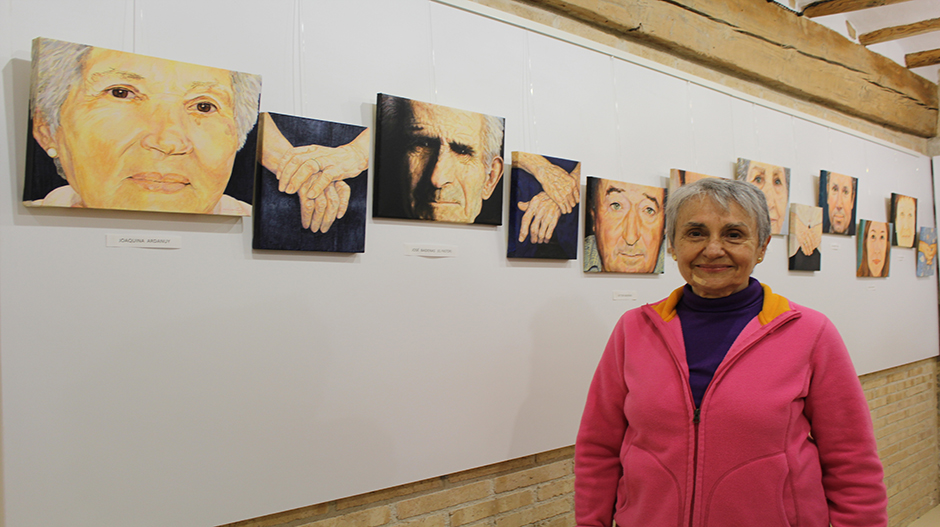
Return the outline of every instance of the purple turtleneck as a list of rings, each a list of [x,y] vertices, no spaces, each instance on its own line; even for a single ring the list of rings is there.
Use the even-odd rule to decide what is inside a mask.
[[[757,316],[762,309],[763,299],[763,289],[757,279],[749,278],[749,284],[745,289],[722,298],[712,299],[699,297],[692,290],[691,285],[686,285],[682,296],[676,308],[680,321],[684,338],[688,364],[690,384],[696,407],[700,407],[705,392],[717,368],[740,333],[750,320]]]

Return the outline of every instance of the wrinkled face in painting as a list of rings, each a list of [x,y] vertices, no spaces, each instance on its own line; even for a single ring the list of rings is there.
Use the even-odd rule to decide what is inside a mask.
[[[59,127],[53,134],[42,118],[34,126],[34,136],[45,150],[54,149],[68,183],[81,198],[84,206],[94,208],[210,213],[219,201],[230,177],[239,142],[235,113],[235,95],[229,71],[93,47],[85,62],[80,82],[72,88],[60,109]]]
[[[784,167],[750,160],[747,174],[746,181],[753,184],[762,190],[766,198],[771,222],[771,233],[780,235],[783,226],[788,198],[788,183]]]
[[[664,209],[664,189],[601,179],[598,183],[594,206],[591,210],[598,252],[602,262],[603,270],[607,272],[638,273],[652,273],[656,270],[662,243],[665,218]]]
[[[407,138],[406,163],[408,176],[410,207],[415,217],[430,220],[459,223],[473,223],[480,213],[483,201],[492,195],[503,173],[503,159],[497,155],[487,161],[484,115],[417,101],[411,101],[411,119],[406,129]]]
[[[887,224],[883,222],[870,222],[863,242],[866,244],[867,258],[867,266],[872,276],[881,276],[884,268],[889,240],[887,228]]]
[[[897,237],[897,245],[901,247],[913,247],[916,228],[916,200],[912,197],[899,195],[896,202],[894,223]]]
[[[854,178],[841,174],[829,173],[826,185],[827,191],[827,202],[830,225],[833,233],[845,234],[849,232],[849,226],[851,225],[855,198]]]

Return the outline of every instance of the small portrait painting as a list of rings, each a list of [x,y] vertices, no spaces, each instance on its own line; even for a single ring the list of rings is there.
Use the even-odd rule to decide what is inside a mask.
[[[890,241],[891,223],[860,220],[859,225],[859,235],[857,239],[857,277],[889,277],[891,242]]]
[[[783,226],[786,219],[786,212],[789,199],[790,177],[790,169],[783,167],[746,159],[738,158],[735,168],[736,179],[745,181],[758,187],[765,195],[771,222],[771,234],[783,234]]]
[[[261,76],[37,37],[33,42],[30,99],[30,118],[23,203],[28,206],[133,210],[249,216],[253,199],[256,144],[256,125],[261,86]]]
[[[821,267],[820,245],[821,241],[823,212],[821,207],[798,204],[790,204],[789,241],[788,245],[789,251],[789,270],[810,271],[819,271]]]
[[[937,235],[936,228],[930,227],[921,227],[918,236],[917,250],[918,252],[916,273],[918,277],[924,277],[933,276],[936,271]]]
[[[891,198],[890,220],[894,226],[892,233],[892,245],[899,247],[908,248],[914,247],[915,238],[917,233],[917,199],[913,197],[892,193]]]
[[[364,251],[370,131],[365,127],[264,112],[261,116],[261,145],[254,222],[253,249],[360,253]]]
[[[508,235],[507,258],[577,259],[581,162],[522,152],[512,152],[512,164],[510,184],[510,204],[508,216]]]
[[[857,195],[857,178],[824,170],[820,172],[819,195],[818,205],[823,208],[823,233],[846,235],[850,236],[855,235],[855,231]]]
[[[378,93],[377,107],[373,217],[412,219],[456,223],[501,225],[502,221],[502,179],[504,168],[503,145],[504,119],[492,116]]]
[[[701,179],[718,177],[679,169],[670,169],[670,176],[668,188],[670,192],[675,190],[684,185],[693,183]]]
[[[636,273],[663,273],[664,240],[666,189],[605,179],[589,176],[587,180],[584,249],[584,272]]]

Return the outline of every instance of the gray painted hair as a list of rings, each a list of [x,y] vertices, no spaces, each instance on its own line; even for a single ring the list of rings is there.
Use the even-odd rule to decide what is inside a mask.
[[[33,41],[30,103],[31,117],[41,114],[50,128],[50,133],[54,136],[60,124],[60,109],[73,87],[79,85],[83,80],[83,69],[92,46],[42,38],[38,38]],[[235,100],[234,112],[238,136],[238,149],[242,148],[248,135],[257,119],[261,85],[261,76],[230,71]]]
[[[729,210],[732,203],[737,204],[752,218],[756,221],[759,243],[763,244],[771,234],[771,225],[766,198],[761,190],[752,184],[742,181],[713,178],[705,178],[691,184],[683,186],[669,194],[666,206],[666,235],[671,247],[675,247],[676,225],[678,215],[684,206],[692,200],[709,197],[725,210]]]
[[[484,163],[488,168],[495,158],[500,156],[503,144],[504,119],[484,114],[480,114],[483,120],[482,141],[483,151],[481,156]],[[402,131],[412,117],[412,102],[421,102],[404,98],[383,94],[378,100],[383,121],[394,127],[400,127]]]

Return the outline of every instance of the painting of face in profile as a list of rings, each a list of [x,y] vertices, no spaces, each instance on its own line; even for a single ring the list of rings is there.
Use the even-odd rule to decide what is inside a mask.
[[[919,277],[924,277],[933,276],[936,271],[937,239],[937,233],[936,228],[930,227],[920,227],[917,246],[918,252],[916,274]]]
[[[701,179],[718,177],[699,173],[677,169],[670,169],[669,190],[671,192],[682,186],[693,183]]]
[[[819,195],[818,205],[823,208],[823,233],[846,235],[850,236],[855,235],[855,225],[857,197],[857,178],[824,170],[820,172]]]
[[[663,266],[666,189],[605,179],[589,176],[587,180],[584,251],[584,272],[663,273]]]
[[[746,159],[739,158],[735,166],[736,179],[745,181],[758,187],[765,195],[771,222],[771,234],[782,234],[789,197],[790,177],[790,169],[783,167]]]
[[[250,216],[254,181],[256,124],[261,85],[260,76],[37,37],[33,42],[30,119],[23,203],[28,206],[88,208]]]
[[[890,234],[892,227],[891,223],[860,220],[859,225],[859,235],[857,239],[857,260],[858,264],[856,277],[888,277],[890,264]]]
[[[822,232],[822,218],[823,212],[821,207],[798,204],[790,204],[789,240],[789,270],[814,271],[820,271],[821,254],[819,250]]]
[[[891,196],[891,210],[890,219],[894,226],[892,234],[892,245],[907,248],[913,247],[917,230],[917,199],[913,197],[892,193]]]
[[[577,259],[581,169],[580,162],[522,152],[512,152],[512,164],[510,184],[510,205],[508,219],[508,235],[507,258]]]
[[[503,142],[504,119],[497,117],[378,93],[377,107],[373,217],[427,220],[441,222],[501,225],[502,221],[502,179],[504,167]]]
[[[368,159],[371,132],[365,127],[264,112],[261,116],[261,153],[258,180],[258,199],[255,207],[253,249],[360,253],[364,251]]]

